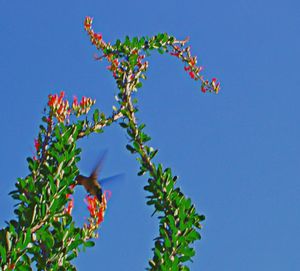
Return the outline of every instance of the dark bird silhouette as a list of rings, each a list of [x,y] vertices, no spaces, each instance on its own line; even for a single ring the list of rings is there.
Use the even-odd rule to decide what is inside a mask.
[[[82,175],[78,175],[75,180],[77,185],[83,185],[87,192],[91,195],[95,195],[100,203],[102,202],[102,194],[103,194],[101,185],[100,184],[98,181],[98,176],[100,171],[102,167],[106,152],[100,159],[96,166],[93,170],[90,176],[88,177]]]
[[[75,179],[75,183],[79,185],[83,185],[87,192],[91,195],[92,195],[96,196],[99,202],[102,203],[102,197],[103,193],[101,184],[100,183],[101,182],[102,184],[108,181],[115,179],[120,179],[123,175],[124,174],[120,174],[109,177],[101,180],[99,183],[98,179],[99,173],[101,171],[105,157],[106,157],[106,151],[101,157],[92,172],[90,176],[88,177],[82,175],[78,175]]]

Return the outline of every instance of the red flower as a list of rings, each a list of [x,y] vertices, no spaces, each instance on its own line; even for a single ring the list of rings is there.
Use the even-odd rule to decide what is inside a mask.
[[[192,79],[196,78],[195,77],[195,76],[194,72],[190,71],[189,74]]]
[[[102,40],[102,35],[98,33],[94,33],[94,35],[93,35],[95,39],[99,41]]]
[[[86,203],[91,216],[94,217],[96,213],[96,203],[97,205],[96,201],[97,199],[96,197],[86,196],[85,201]]]
[[[169,53],[173,56],[179,57],[179,53],[170,52],[172,53]]]
[[[192,66],[194,66],[195,65],[197,61],[197,57],[194,57],[190,58],[189,64]]]
[[[84,95],[81,100],[80,105],[82,108],[85,107],[85,106],[87,102],[87,99]]]
[[[206,91],[206,90],[205,86],[201,86],[201,90],[204,94]]]
[[[104,218],[104,209],[102,209],[104,208],[100,209],[99,213],[97,214],[98,220],[97,218],[97,223],[98,225],[103,222]]]
[[[60,98],[63,98],[65,96],[65,92],[63,91],[61,91],[60,94]]]
[[[73,105],[76,106],[78,105],[78,100],[77,96],[73,96]]]
[[[91,28],[91,26],[93,18],[88,16],[85,18],[84,25],[85,30],[87,30]]]
[[[185,66],[184,69],[185,71],[189,71],[190,69],[190,67],[189,66]]]
[[[34,138],[34,143],[36,151],[38,151],[39,147],[40,149],[40,144],[39,140],[35,139]]]
[[[48,104],[51,108],[52,107],[56,104],[58,97],[57,95],[49,95],[48,97],[49,99]]]
[[[68,203],[67,207],[65,208],[65,212],[66,212],[70,215],[71,215],[74,205],[74,200],[72,197],[71,199]],[[68,194],[67,197],[68,199],[70,196],[70,194]]]
[[[117,58],[113,60],[113,64],[116,66],[120,65],[119,64],[119,62]]]
[[[86,196],[85,201],[87,205],[91,217],[96,220],[96,224],[99,225],[104,219],[104,215],[107,205],[107,199],[110,198],[111,194],[111,192],[109,191],[104,191],[103,195],[102,196],[102,202],[100,203],[97,198],[96,196],[92,197],[90,196]]]
[[[52,123],[52,118],[51,117],[47,117],[46,120],[47,123],[50,124]]]

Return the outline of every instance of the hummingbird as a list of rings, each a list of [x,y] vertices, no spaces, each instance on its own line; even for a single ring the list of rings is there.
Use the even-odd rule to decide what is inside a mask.
[[[82,175],[78,175],[75,179],[75,183],[79,185],[83,185],[86,191],[91,195],[92,195],[96,196],[100,204],[101,202],[102,204],[102,197],[103,193],[101,184],[98,180],[99,172],[101,171],[103,164],[103,162],[106,156],[106,151],[101,157],[95,167],[91,173],[88,177]],[[106,181],[118,178],[124,174],[120,174],[107,178],[103,179],[102,178],[101,183],[107,182]]]
[[[99,182],[98,181],[98,176],[103,164],[103,161],[105,157],[106,152],[99,160],[89,177],[84,176],[82,175],[78,175],[75,179],[76,184],[81,185],[83,185],[87,192],[91,195],[95,195],[100,203],[102,202],[102,197],[103,193],[102,188]]]

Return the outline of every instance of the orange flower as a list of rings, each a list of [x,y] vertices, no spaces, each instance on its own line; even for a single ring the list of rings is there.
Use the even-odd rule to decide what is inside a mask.
[[[87,197],[86,195],[85,201],[86,203],[91,216],[94,217],[96,213],[96,205],[97,205],[96,201],[96,197],[92,197],[88,195]]]
[[[65,212],[69,214],[70,215],[71,215],[74,205],[74,200],[72,197],[71,199],[68,203],[67,207],[65,208]],[[67,195],[67,198],[71,197],[70,196],[70,195],[71,194]]]
[[[195,77],[195,76],[194,72],[190,71],[189,74],[192,79],[196,78]]]
[[[111,195],[110,191],[105,191],[102,196],[102,202],[100,203],[95,195],[94,197],[88,195],[85,199],[85,203],[87,204],[88,209],[90,213],[91,218],[94,219],[95,223],[98,225],[103,222],[104,218],[105,211],[107,207],[107,199],[109,199]]]
[[[85,18],[84,25],[85,30],[89,30],[91,27],[92,22],[93,18],[88,16]]]
[[[34,139],[34,143],[36,151],[38,151],[38,150],[40,147],[40,143],[38,139]]]
[[[70,112],[69,108],[69,104],[67,100],[63,100],[63,99],[65,95],[64,91],[61,91],[59,97],[57,94],[53,95],[49,95],[48,98],[49,98],[48,105],[52,111],[54,116],[56,117],[59,122],[64,122],[67,117],[69,116]]]

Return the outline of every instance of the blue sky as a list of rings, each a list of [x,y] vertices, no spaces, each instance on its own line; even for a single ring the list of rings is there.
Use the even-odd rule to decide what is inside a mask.
[[[127,36],[155,35],[160,32],[167,32],[182,40],[189,35],[193,54],[198,55],[199,64],[205,67],[204,74],[209,78],[216,77],[221,81],[222,89],[218,95],[203,94],[196,83],[184,72],[182,64],[173,57],[155,54],[151,56],[148,77],[138,95],[140,102],[139,119],[147,124],[147,131],[152,137],[151,145],[160,149],[158,159],[165,166],[170,166],[179,179],[178,184],[193,201],[199,212],[206,215],[201,241],[195,244],[197,254],[190,270],[216,271],[221,270],[300,270],[300,229],[300,158],[299,59],[300,53],[299,18],[300,3],[295,0],[280,1],[276,0],[182,1],[171,0],[146,2],[136,1],[42,1],[14,1],[0,0],[0,17],[1,35],[0,52],[1,128],[0,143],[2,154],[0,160],[1,169],[0,184],[0,226],[13,217],[13,200],[8,196],[17,178],[28,175],[26,158],[34,153],[33,140],[37,134],[43,107],[46,103],[48,94],[64,90],[68,96],[89,96],[97,99],[97,107],[109,114],[117,88],[104,62],[93,61],[94,50],[82,28],[84,16],[94,16],[94,31],[101,32],[106,42]],[[95,247],[80,255],[76,261],[77,270],[101,269],[106,270],[144,270],[150,257],[152,244],[157,232],[157,219],[149,217],[153,210],[145,206],[145,178],[137,177],[138,164],[125,149],[126,135],[119,127],[109,127],[104,134],[90,137],[80,143],[83,149],[80,167],[83,173],[89,173],[99,153],[105,149],[109,151],[103,172],[103,177],[124,172],[124,180],[106,185],[113,194]],[[81,198],[85,191],[77,189],[75,212],[77,219],[88,215]]]

